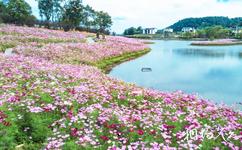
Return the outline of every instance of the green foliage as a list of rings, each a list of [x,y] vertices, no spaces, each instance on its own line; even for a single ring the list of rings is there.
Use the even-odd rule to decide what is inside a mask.
[[[82,0],[35,0],[39,2],[38,3],[39,12],[42,19],[39,23],[41,25],[45,25],[45,27],[50,28],[50,27],[57,28],[61,27],[66,31],[73,29],[102,33],[109,34],[109,30],[112,24],[111,16],[107,13],[102,11],[95,11],[91,6],[87,5],[83,5]],[[25,25],[32,26],[37,23],[35,16],[31,15],[32,11],[30,6],[23,0],[10,0],[7,4],[0,2],[0,23],[11,23],[21,25]],[[142,31],[141,27],[137,28],[137,33],[141,33]]]
[[[53,9],[54,5],[54,1],[52,0],[38,0],[38,6],[40,14],[41,17],[43,17],[43,15],[48,22],[51,18],[54,8]]]
[[[190,39],[194,37],[194,33],[188,32],[184,32],[186,33],[182,33],[182,38],[186,39]]]
[[[125,35],[129,35],[142,34],[142,27],[141,26],[137,27],[139,28],[131,27],[127,29],[125,29],[124,34]]]
[[[39,94],[41,98],[42,101],[46,103],[52,103],[53,101],[53,99],[50,95],[46,93],[41,93],[43,94]]]
[[[67,141],[63,147],[63,150],[79,150],[80,149],[80,145],[77,144],[73,141]]]
[[[95,22],[96,14],[95,10],[90,6],[88,5],[84,7],[83,10],[83,18],[81,22],[81,26],[85,28],[89,29],[94,26],[95,26]]]
[[[204,29],[199,29],[201,30],[197,30],[197,36],[201,38],[206,38],[207,37],[207,33],[206,32]]]
[[[112,24],[112,20],[110,15],[107,13],[102,11],[98,11],[97,13],[96,11],[95,25],[96,23],[97,28],[100,32],[104,32],[106,29],[110,28]]]
[[[109,58],[104,59],[94,64],[97,67],[101,69],[105,72],[109,72],[113,66],[123,62],[129,60],[136,58],[145,54],[149,52],[151,50],[149,49],[144,49],[144,50],[136,52],[129,53],[123,54],[122,55]]]
[[[9,14],[8,16],[6,5],[2,2],[0,0],[0,23],[2,23],[6,22],[7,18],[8,20]]]
[[[242,39],[242,31],[234,36],[237,37],[235,38]]]
[[[0,46],[0,52],[4,52],[6,49],[11,48],[17,46],[13,43],[1,43]]]
[[[11,120],[7,120],[12,124],[9,126],[5,126],[1,124],[0,125],[0,147],[4,149],[14,149],[14,147],[18,145],[23,144],[26,149],[40,149],[46,141],[47,137],[51,136],[52,132],[51,128],[48,127],[51,123],[59,118],[59,115],[56,113],[34,113],[26,112],[26,108],[18,107],[20,106],[15,106],[13,110],[8,112],[6,107],[2,107],[1,110],[5,110],[7,115],[8,115],[8,118],[14,118]]]
[[[51,22],[56,22],[60,21],[62,14],[63,8],[62,6],[63,0],[37,0],[38,2],[39,13],[41,18],[43,19],[41,20],[45,20],[44,25],[45,23],[45,26],[49,28],[50,26],[50,22],[53,21]]]
[[[187,32],[181,33],[181,38],[185,39],[198,38],[207,38],[211,40],[216,39],[220,39],[229,38],[233,36],[232,31],[226,28],[224,28],[221,26],[213,26],[211,27],[207,27],[202,29],[198,29],[195,33],[191,32]]]
[[[32,13],[31,8],[29,4],[23,0],[9,0],[6,7],[7,8],[6,11],[9,17],[5,21],[5,22],[10,23],[12,23],[20,25],[28,24],[29,25],[33,25],[34,21],[35,23],[36,18],[30,14]]]
[[[83,7],[82,2],[81,0],[77,0],[75,1],[71,1],[64,6],[64,9],[62,18],[62,22],[64,26],[64,30],[68,31],[69,30],[75,28],[79,26],[81,21],[84,17],[83,15],[84,5]]]
[[[133,35],[126,35],[126,37],[133,38],[146,39],[150,39],[161,38],[160,35],[156,34],[155,35],[141,34],[135,34]],[[159,36],[159,37],[158,38],[158,36]]]
[[[197,33],[197,37],[202,38],[216,39],[223,38],[227,38],[231,36],[231,31],[228,29],[224,28],[221,26],[214,26],[212,27],[208,27],[204,29],[201,29],[197,31],[198,35]]]
[[[237,18],[233,18],[231,19],[227,17],[204,17],[200,18],[188,18],[181,20],[174,24],[169,27],[170,28],[174,29],[174,31],[181,31],[183,27],[187,27],[198,28],[202,28],[214,26],[221,26],[225,28],[240,26],[242,21],[242,19],[241,17]]]
[[[95,11],[91,6],[87,5],[83,5],[82,0],[37,0],[38,2],[38,6],[40,15],[43,21],[42,22],[46,27],[50,28],[51,26],[55,28],[56,27],[60,27],[67,31],[74,29],[89,31],[103,33],[109,33],[108,31],[112,24],[112,20],[110,15],[108,13],[101,11]]]

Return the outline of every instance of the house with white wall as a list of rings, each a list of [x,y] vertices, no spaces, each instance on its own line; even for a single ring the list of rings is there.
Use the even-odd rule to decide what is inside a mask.
[[[157,28],[147,28],[143,29],[143,34],[156,34],[157,30]]]

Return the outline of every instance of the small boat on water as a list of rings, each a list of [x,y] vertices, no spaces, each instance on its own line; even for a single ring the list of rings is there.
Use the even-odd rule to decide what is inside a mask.
[[[142,68],[141,71],[144,72],[151,72],[153,70],[150,68]]]

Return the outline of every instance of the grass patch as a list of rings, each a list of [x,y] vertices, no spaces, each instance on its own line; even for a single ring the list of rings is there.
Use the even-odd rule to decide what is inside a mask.
[[[95,63],[94,66],[95,66],[102,70],[106,73],[110,72],[114,66],[115,66],[123,62],[131,60],[141,56],[151,51],[150,50],[148,47],[147,49],[145,49],[141,51],[133,52],[129,52],[121,55],[108,58],[102,60]]]
[[[151,39],[154,37],[152,35],[142,34],[136,34],[134,35],[128,35],[125,37],[132,38],[145,39]]]
[[[52,130],[48,126],[56,120],[60,118],[60,114],[52,112],[50,113],[31,113],[24,110],[27,108],[22,108],[18,106],[15,106],[13,110],[11,111],[6,110],[5,112],[8,117],[7,121],[8,121],[12,124],[9,126],[5,126],[2,124],[0,124],[0,147],[3,149],[13,149],[18,145],[24,144],[22,145],[27,149],[41,149],[46,141],[46,138],[52,135]],[[18,117],[21,116],[21,119]],[[3,109],[5,108],[0,108]]]
[[[155,42],[149,41],[145,41],[142,43],[147,44],[155,44]]]
[[[0,52],[5,52],[6,49],[15,47],[16,45],[12,43],[4,43],[6,44],[1,44],[0,47]]]

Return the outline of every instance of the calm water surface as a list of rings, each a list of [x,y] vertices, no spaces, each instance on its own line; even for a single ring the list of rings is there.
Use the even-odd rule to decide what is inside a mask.
[[[190,46],[191,41],[154,41],[157,43],[150,45],[152,51],[146,55],[132,61],[126,62],[116,67],[110,72],[110,76],[145,87],[156,89],[163,91],[172,91],[181,90],[187,93],[191,93],[200,95],[200,97],[210,99],[218,103],[233,104],[238,102],[242,102],[242,46],[211,46],[207,47],[199,46]],[[152,68],[152,72],[143,72],[140,70],[144,67]]]

